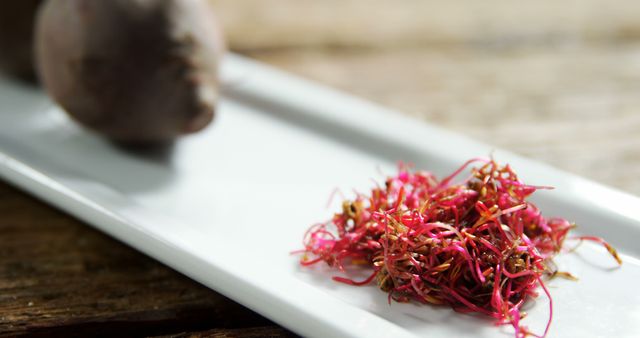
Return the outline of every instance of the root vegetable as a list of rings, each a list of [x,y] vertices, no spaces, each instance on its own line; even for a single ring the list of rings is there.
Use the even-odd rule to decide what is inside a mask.
[[[224,49],[220,32],[211,10],[205,0],[51,0],[44,5],[38,16],[36,28],[36,57],[40,77],[47,91],[73,118],[89,128],[97,131],[118,142],[131,143],[153,143],[171,140],[180,135],[201,130],[212,120],[218,93],[218,62]]]

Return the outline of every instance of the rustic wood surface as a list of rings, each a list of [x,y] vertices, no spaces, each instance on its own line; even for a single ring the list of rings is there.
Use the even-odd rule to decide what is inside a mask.
[[[215,329],[197,332],[186,332],[163,336],[159,336],[156,338],[232,338],[256,338],[261,337],[272,338],[294,336],[282,328],[270,326],[266,326],[264,327],[234,329]]]
[[[287,332],[265,325],[274,325],[262,317],[151,259],[4,183],[0,182],[0,291],[0,337],[27,334],[41,336],[138,336],[210,329],[217,328],[213,336],[244,336],[236,331],[227,329],[241,328],[252,329],[246,337],[251,337],[257,332],[283,336]]]
[[[232,49],[290,71],[367,98],[429,122],[440,125],[635,194],[640,195],[640,61],[640,3],[629,1],[608,2],[599,0],[518,2],[503,0],[476,1],[370,0],[210,0],[217,10]],[[286,336],[291,334],[256,314],[6,184],[0,182],[0,335],[96,335],[196,337],[229,337]]]

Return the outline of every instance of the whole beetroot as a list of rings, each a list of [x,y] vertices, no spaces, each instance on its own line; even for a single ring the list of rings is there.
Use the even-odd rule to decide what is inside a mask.
[[[218,93],[218,64],[224,49],[220,32],[211,9],[204,0],[50,0],[44,4],[37,18],[35,44],[37,66],[42,83],[51,96],[76,120],[116,141],[127,143],[151,143],[169,141],[182,134],[199,131],[212,120]]]

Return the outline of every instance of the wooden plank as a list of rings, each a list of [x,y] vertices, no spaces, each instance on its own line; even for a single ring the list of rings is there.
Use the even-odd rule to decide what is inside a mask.
[[[209,0],[217,11],[231,47],[237,50],[248,51],[259,49],[277,50],[306,48],[335,49],[390,49],[424,47],[439,48],[458,45],[493,46],[516,46],[592,42],[620,42],[639,39],[640,35],[640,3],[633,0],[619,0],[613,5],[608,0],[520,1],[498,0],[477,1],[473,0],[443,1],[433,0],[313,0]]]
[[[13,336],[22,334],[67,336],[152,335],[215,328],[233,328],[270,325],[269,321],[251,311],[70,217],[0,181],[0,336]]]
[[[237,329],[218,329],[196,332],[184,332],[184,333],[155,337],[158,338],[260,338],[296,337],[295,335],[281,328],[269,326],[261,327]]]

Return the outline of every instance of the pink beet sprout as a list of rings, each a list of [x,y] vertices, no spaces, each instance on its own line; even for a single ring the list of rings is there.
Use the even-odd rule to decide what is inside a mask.
[[[329,222],[313,225],[304,236],[304,254],[300,264],[306,266],[322,262],[343,272],[348,265],[366,265],[374,269],[369,277],[361,281],[337,276],[332,279],[351,285],[365,285],[375,281],[380,289],[389,293],[389,298],[399,302],[414,301],[437,305],[448,305],[458,312],[478,312],[494,318],[498,324],[510,324],[515,328],[515,337],[536,336],[519,323],[524,314],[520,310],[526,299],[537,296],[536,288],[540,285],[550,300],[550,316],[542,337],[546,336],[551,323],[553,311],[551,297],[541,278],[561,275],[573,277],[567,273],[557,271],[551,259],[560,252],[568,233],[575,225],[562,218],[544,218],[537,207],[527,199],[537,190],[550,187],[523,184],[509,165],[502,166],[493,160],[471,159],[450,175],[440,181],[430,172],[412,170],[401,164],[396,176],[386,178],[383,187],[376,185],[368,195],[360,194],[353,200],[344,200],[340,211]],[[621,262],[615,250],[600,237],[582,236],[575,239],[593,241],[604,245],[617,261]],[[453,183],[457,176],[474,163],[480,163],[462,183]]]

